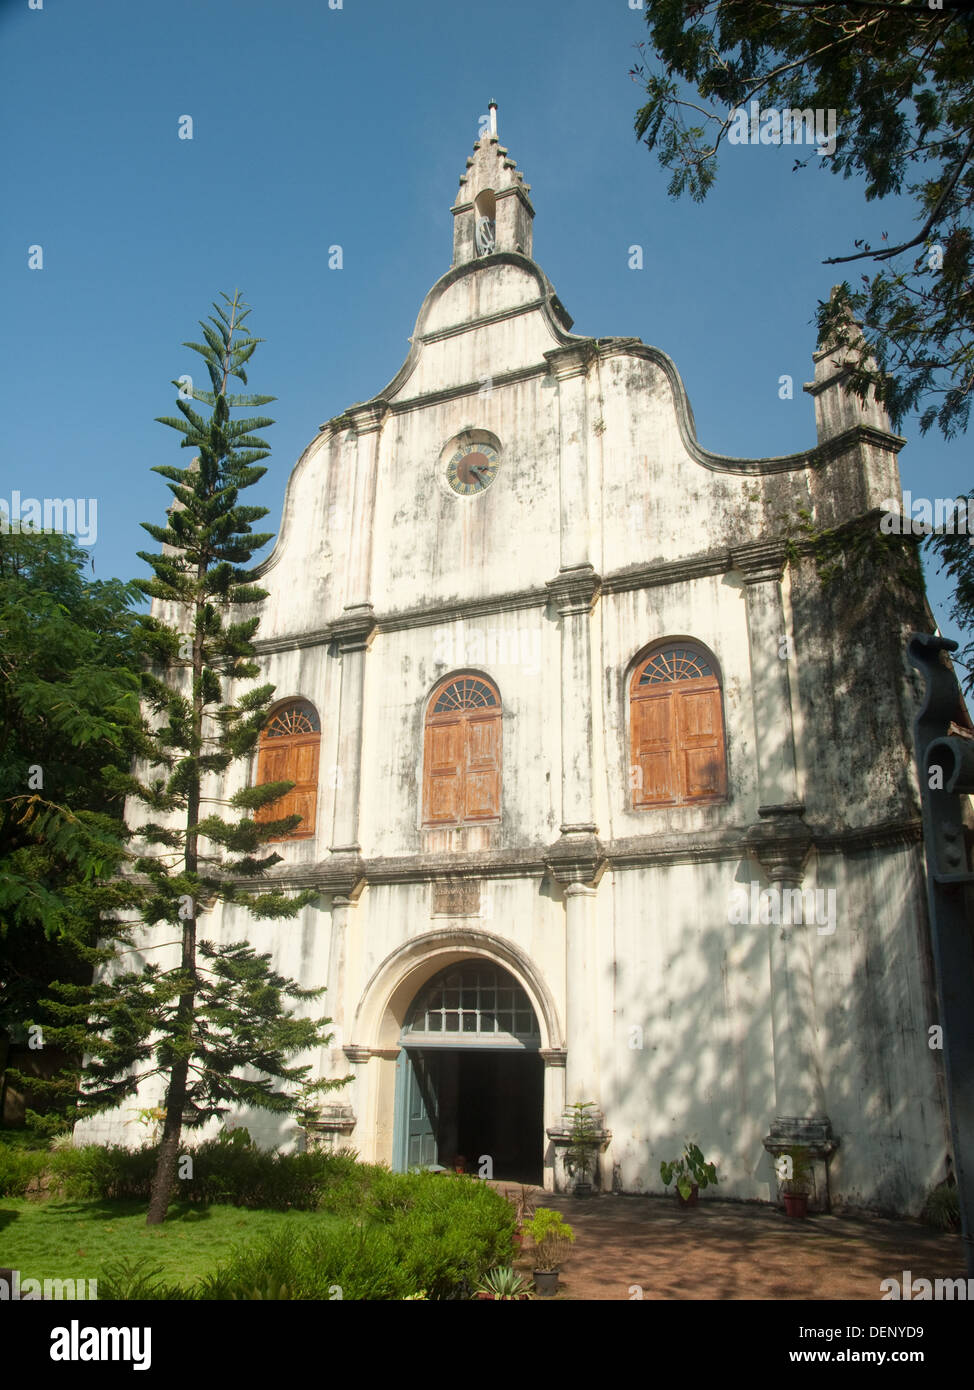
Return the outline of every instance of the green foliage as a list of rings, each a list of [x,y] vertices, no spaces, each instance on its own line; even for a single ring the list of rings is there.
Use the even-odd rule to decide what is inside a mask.
[[[512,1266],[500,1266],[488,1271],[477,1287],[476,1293],[487,1293],[495,1300],[521,1300],[528,1292],[528,1285],[524,1278],[518,1274]]]
[[[85,578],[88,554],[71,536],[0,528],[0,943],[0,1041],[17,1038],[30,1023],[45,1028],[55,1020],[42,1002],[53,979],[81,983],[89,979],[103,917],[132,905],[132,889],[114,877],[126,854],[121,800],[112,782],[128,766],[138,733],[137,593],[133,585]],[[31,1087],[32,1078],[16,1078]]]
[[[952,1182],[943,1182],[935,1187],[928,1195],[921,1213],[921,1219],[934,1228],[943,1231],[956,1232],[961,1230],[961,1224],[958,1193],[956,1184]]]
[[[70,981],[53,990],[51,1041],[90,1056],[74,1113],[79,1118],[119,1104],[157,1077],[165,1087],[158,1167],[150,1201],[149,1224],[162,1222],[176,1176],[182,1129],[198,1127],[238,1105],[285,1114],[306,1103],[309,1066],[292,1062],[329,1044],[328,1018],[299,1017],[298,1009],[325,991],[303,989],[271,968],[272,953],[259,954],[244,940],[216,945],[198,936],[200,922],[219,903],[232,903],[264,921],[292,919],[318,897],[314,889],[294,894],[272,886],[244,892],[238,880],[261,878],[281,857],[258,852],[269,840],[297,825],[299,816],[257,822],[253,813],[290,788],[290,782],[222,800],[220,780],[235,761],[253,752],[270,707],[273,686],[252,684],[261,674],[252,640],[260,620],[246,609],[266,596],[248,565],[270,536],[251,529],[267,510],[240,504],[240,493],[261,479],[269,449],[257,432],[274,422],[263,416],[232,420],[231,411],[264,405],[273,397],[235,395],[226,390],[232,376],[247,384],[246,364],[260,341],[242,327],[251,312],[238,293],[214,305],[214,315],[201,325],[203,342],[185,344],[204,359],[212,388],[176,402],[180,417],[164,418],[194,455],[188,468],[158,467],[173,496],[166,525],[143,524],[162,551],[140,553],[154,574],[135,585],[155,606],[138,622],[145,661],[140,680],[141,710],[134,766],[115,777],[114,788],[148,807],[128,881],[137,891],[139,926],[170,929],[134,939],[135,923],[114,927],[116,942],[138,949],[118,953],[113,969],[87,988]],[[165,967],[151,953],[166,944],[179,946],[178,961]],[[69,1078],[59,1076],[48,1088],[66,1103]],[[344,1085],[342,1079],[316,1082],[318,1091]],[[242,692],[229,700],[228,682]]]
[[[844,587],[856,590],[882,576],[885,589],[895,588],[905,598],[910,595],[923,596],[924,586],[915,543],[909,537],[881,532],[875,513],[832,528],[817,529],[808,510],[799,508],[794,518],[782,516],[781,521],[787,533],[786,552],[790,561],[797,561],[803,552],[811,553],[823,588],[828,589],[840,582]]]
[[[456,1182],[435,1174],[386,1174],[380,1185],[384,1190],[384,1202],[376,1207],[372,1191],[358,1223],[335,1230],[310,1233],[301,1240],[292,1231],[236,1253],[221,1270],[199,1287],[197,1297],[220,1299],[253,1297],[253,1290],[287,1289],[289,1298],[316,1301],[357,1300],[399,1300],[423,1294],[434,1300],[468,1297],[476,1283],[510,1250],[510,1204],[486,1185],[472,1181]]]
[[[98,1278],[98,1293],[100,1299],[124,1301],[142,1301],[153,1300],[164,1301],[185,1300],[190,1296],[178,1285],[167,1282],[164,1267],[157,1265],[152,1265],[144,1258],[120,1257],[103,1266]]]
[[[645,9],[650,38],[630,74],[648,97],[636,115],[635,131],[671,173],[669,194],[702,200],[716,179],[718,149],[730,130],[732,111],[757,99],[762,109],[835,111],[835,151],[811,150],[794,168],[813,163],[843,177],[862,176],[866,201],[904,194],[912,199],[919,228],[915,233],[857,239],[854,250],[832,261],[876,261],[881,268],[854,288],[845,282],[831,301],[819,305],[820,342],[853,349],[857,361],[849,385],[860,395],[874,388],[898,427],[907,414],[927,402],[919,421],[924,432],[935,423],[948,439],[967,426],[974,387],[974,235],[971,227],[974,187],[974,16],[968,6],[883,3],[879,0],[853,6],[726,0],[686,5],[685,0],[651,0]]]
[[[563,1214],[550,1208],[538,1208],[534,1217],[524,1225],[534,1244],[533,1256],[536,1268],[542,1270],[559,1270],[575,1238],[573,1228],[564,1222]]]
[[[33,1150],[2,1143],[0,1147],[0,1197],[24,1197],[34,1182],[38,1181],[48,1165],[48,1154],[42,1150]]]
[[[711,1185],[717,1186],[718,1181],[715,1164],[706,1161],[702,1152],[696,1144],[687,1141],[682,1156],[678,1159],[668,1162],[661,1162],[660,1173],[665,1187],[675,1180],[677,1189],[684,1200],[690,1199],[694,1183],[702,1190]]]
[[[595,1102],[574,1102],[570,1108],[571,1112],[570,1140],[565,1155],[565,1166],[569,1176],[577,1179],[579,1183],[586,1183],[590,1172],[594,1170],[601,1141],[601,1131],[600,1116],[592,1113],[595,1108]]]
[[[284,1154],[260,1149],[246,1137],[246,1131],[240,1130],[183,1150],[192,1161],[192,1176],[179,1181],[180,1201],[200,1205],[223,1204],[252,1209],[279,1210],[314,1210],[322,1208],[341,1214],[359,1210],[374,1177],[380,1183],[377,1204],[381,1209],[384,1171],[357,1164],[351,1155],[326,1153]],[[124,1200],[148,1200],[159,1154],[158,1143],[132,1149],[119,1145],[89,1145],[48,1152],[0,1144],[0,1196],[24,1196],[31,1184],[43,1176],[49,1193],[79,1199]]]
[[[931,537],[928,543],[940,560],[939,571],[946,574],[954,583],[950,616],[960,629],[970,635],[971,639],[964,643],[954,660],[956,664],[967,669],[963,677],[964,690],[970,695],[974,695],[974,549],[967,535],[942,533]],[[958,499],[966,511],[969,498]],[[969,497],[974,498],[974,491]]]
[[[53,1273],[77,1271],[78,1245],[100,1252],[104,1267],[85,1271],[98,1276],[100,1297],[323,1300],[346,1299],[467,1298],[487,1271],[510,1260],[514,1212],[504,1197],[485,1183],[433,1174],[394,1174],[381,1167],[358,1164],[349,1153],[281,1155],[260,1152],[252,1144],[212,1141],[192,1151],[194,1176],[180,1182],[181,1202],[168,1223],[148,1235],[136,1225],[132,1199],[144,1199],[152,1182],[157,1147],[134,1151],[93,1146],[55,1155],[33,1154],[29,1158],[48,1162],[49,1193],[73,1196],[70,1207],[57,1200],[24,1204],[11,1253],[23,1270],[42,1267]],[[34,1168],[16,1183],[22,1187],[41,1171]]]

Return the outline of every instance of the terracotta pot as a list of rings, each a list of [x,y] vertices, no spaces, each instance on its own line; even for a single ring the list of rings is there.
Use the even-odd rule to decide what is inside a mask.
[[[786,1214],[790,1217],[801,1219],[807,1217],[808,1201],[808,1193],[784,1193],[783,1198]]]
[[[534,1283],[536,1291],[540,1297],[553,1297],[559,1286],[559,1270],[534,1270]]]
[[[694,1183],[691,1187],[691,1195],[685,1199],[677,1187],[676,1194],[679,1204],[683,1207],[695,1207],[698,1203],[699,1186]]]

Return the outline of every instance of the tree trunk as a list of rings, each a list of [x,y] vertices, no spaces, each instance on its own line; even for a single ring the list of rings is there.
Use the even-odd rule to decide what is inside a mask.
[[[188,1060],[176,1064],[172,1073],[166,1101],[166,1117],[156,1170],[153,1178],[147,1215],[147,1225],[162,1224],[165,1220],[172,1191],[175,1182],[181,1135],[188,1069]]]

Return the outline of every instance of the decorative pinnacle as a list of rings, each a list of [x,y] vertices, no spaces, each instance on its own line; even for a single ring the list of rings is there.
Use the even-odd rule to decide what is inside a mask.
[[[490,100],[488,106],[490,119],[489,128],[490,135],[496,137],[497,133],[497,104],[495,100]]]

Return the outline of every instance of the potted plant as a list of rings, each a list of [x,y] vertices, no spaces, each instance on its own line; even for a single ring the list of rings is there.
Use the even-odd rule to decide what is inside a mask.
[[[594,1172],[601,1143],[601,1129],[599,1117],[591,1112],[594,1108],[594,1102],[576,1102],[571,1107],[571,1125],[569,1141],[565,1154],[565,1167],[569,1177],[574,1179],[573,1195],[583,1197],[591,1195],[593,1189],[589,1177],[589,1172]]]
[[[791,1218],[802,1219],[807,1216],[808,1202],[809,1195],[813,1187],[813,1163],[807,1149],[803,1147],[797,1147],[787,1153],[780,1155],[776,1166],[781,1165],[779,1175],[783,1177],[781,1190],[786,1214]]]
[[[698,1146],[688,1141],[685,1145],[683,1155],[678,1159],[660,1164],[660,1174],[665,1187],[675,1180],[677,1197],[682,1206],[697,1205],[699,1189],[712,1185],[717,1185],[718,1181],[715,1164],[705,1160],[702,1152]]]
[[[527,1229],[534,1243],[534,1281],[536,1290],[541,1297],[552,1297],[557,1289],[562,1262],[575,1238],[572,1228],[564,1222],[561,1212],[541,1207],[527,1225]]]
[[[531,1298],[525,1280],[511,1266],[501,1266],[490,1270],[483,1278],[474,1295],[476,1300],[525,1300]]]
[[[463,1175],[466,1173],[467,1157],[461,1154],[456,1154],[453,1161],[454,1172],[459,1175]]]

